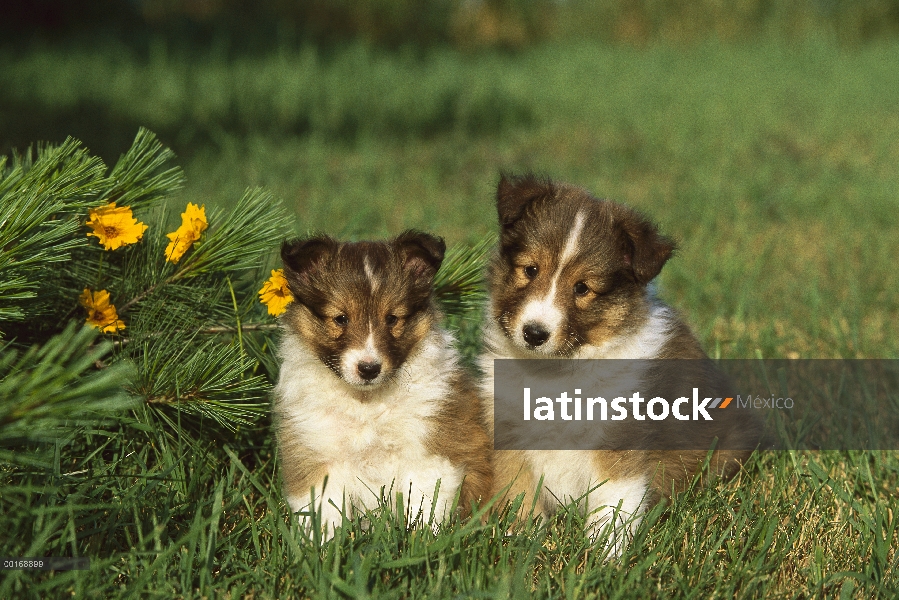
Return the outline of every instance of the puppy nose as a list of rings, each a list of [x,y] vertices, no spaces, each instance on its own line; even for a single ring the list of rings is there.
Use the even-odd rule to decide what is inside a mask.
[[[550,333],[539,324],[535,323],[527,323],[523,328],[523,336],[526,343],[532,346],[539,346],[546,342],[550,335]]]
[[[357,366],[357,370],[361,378],[367,381],[370,381],[376,378],[379,374],[381,370],[381,364],[374,362],[360,362]]]

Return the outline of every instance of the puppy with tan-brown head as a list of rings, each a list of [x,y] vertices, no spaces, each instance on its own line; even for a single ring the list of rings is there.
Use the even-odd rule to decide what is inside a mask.
[[[484,333],[485,350],[479,361],[485,376],[482,386],[487,424],[497,440],[511,432],[494,423],[494,360],[499,359],[628,359],[637,365],[654,364],[635,375],[642,386],[655,391],[677,379],[712,389],[721,382],[704,360],[686,369],[653,359],[708,359],[696,338],[672,309],[655,298],[651,283],[672,255],[676,245],[643,216],[622,204],[598,199],[580,187],[530,176],[501,178],[496,199],[501,237],[488,271],[489,302]],[[602,442],[601,449],[557,450],[537,449],[497,450],[494,454],[496,494],[505,491],[508,500],[525,493],[524,507],[534,505],[546,516],[553,514],[561,504],[578,499],[587,513],[592,534],[609,525],[614,528],[612,554],[619,552],[646,508],[662,497],[684,489],[702,464],[712,444],[740,450],[716,452],[712,458],[712,470],[725,476],[733,473],[759,438],[755,425],[735,421],[730,415],[689,429],[681,423],[669,428],[645,417],[589,424],[591,435]],[[595,395],[616,396],[615,382],[606,375],[596,381]],[[698,450],[670,451],[666,448],[682,448],[684,430],[704,436],[687,443]]]
[[[377,507],[380,494],[404,493],[411,520],[434,511],[436,525],[447,516],[457,494],[462,515],[490,491],[492,474],[489,447],[477,391],[460,366],[451,335],[440,327],[441,316],[433,299],[433,279],[443,260],[445,246],[441,238],[409,230],[391,241],[342,243],[323,235],[284,243],[281,252],[287,280],[295,301],[282,318],[284,332],[280,348],[282,364],[274,402],[283,479],[288,502],[294,511],[320,509],[328,538],[342,522],[341,511]]]

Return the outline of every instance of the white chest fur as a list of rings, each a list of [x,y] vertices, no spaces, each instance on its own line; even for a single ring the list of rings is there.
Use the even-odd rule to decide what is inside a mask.
[[[283,363],[275,393],[282,437],[289,436],[300,441],[323,467],[329,479],[322,503],[323,520],[339,525],[339,514],[330,502],[338,506],[375,507],[382,492],[390,501],[401,492],[413,518],[420,509],[428,516],[434,502],[435,487],[440,480],[440,493],[435,509],[435,518],[442,519],[461,483],[463,470],[444,457],[430,453],[426,444],[432,434],[433,420],[451,391],[449,381],[458,364],[458,356],[450,346],[452,339],[444,332],[435,329],[413,352],[392,380],[363,398],[322,363],[295,334],[286,333],[281,348]],[[310,499],[308,493],[303,497],[288,498],[292,509],[298,511],[308,507]]]

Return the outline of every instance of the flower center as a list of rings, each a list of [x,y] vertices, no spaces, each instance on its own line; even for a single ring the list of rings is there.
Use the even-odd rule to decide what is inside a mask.
[[[118,237],[119,233],[118,228],[114,226],[105,226],[103,227],[106,237],[111,238]]]

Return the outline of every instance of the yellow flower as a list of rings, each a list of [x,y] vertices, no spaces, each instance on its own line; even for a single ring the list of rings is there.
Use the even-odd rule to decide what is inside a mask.
[[[202,232],[206,230],[208,225],[205,213],[205,205],[199,206],[189,202],[185,212],[181,214],[182,225],[174,232],[166,235],[171,240],[165,251],[166,261],[174,263],[178,263],[190,246],[200,239]]]
[[[117,207],[114,201],[105,206],[89,210],[90,217],[86,224],[94,230],[86,235],[98,237],[105,250],[114,250],[122,246],[139,242],[147,228],[145,224],[138,222],[133,216],[131,208],[127,207]]]
[[[277,316],[283,313],[286,309],[287,305],[291,303],[294,299],[288,287],[287,279],[284,276],[283,269],[271,270],[272,275],[264,284],[259,293],[260,301],[267,306],[269,315]]]
[[[83,292],[79,297],[80,304],[87,309],[88,313],[86,324],[99,329],[104,333],[113,333],[126,327],[123,321],[119,320],[115,306],[109,303],[109,293],[105,290],[93,292],[86,287]]]

